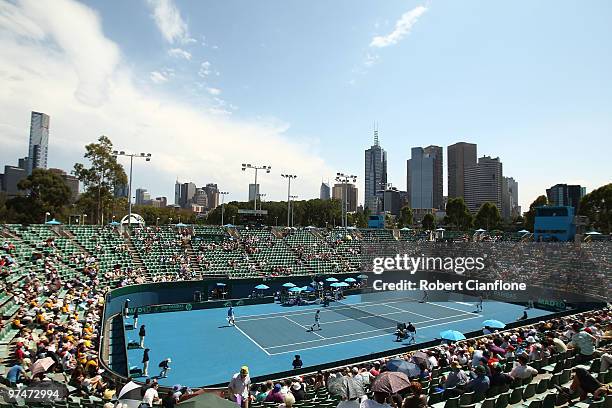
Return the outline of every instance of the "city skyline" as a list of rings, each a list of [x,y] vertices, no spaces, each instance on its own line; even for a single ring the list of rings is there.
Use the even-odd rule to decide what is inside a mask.
[[[299,175],[291,191],[302,198],[317,197],[321,181],[341,170],[358,176],[359,203],[365,202],[363,151],[371,145],[373,121],[378,120],[381,144],[388,154],[388,182],[405,191],[405,166],[412,147],[434,145],[446,147],[460,140],[477,144],[480,156],[500,157],[506,173],[520,183],[519,202],[524,212],[535,198],[557,183],[586,185],[588,191],[609,181],[611,166],[606,156],[612,124],[609,120],[612,58],[608,50],[610,3],[593,3],[588,10],[568,2],[519,3],[508,6],[471,2],[463,5],[414,2],[391,2],[381,5],[341,2],[333,5],[295,4],[295,9],[262,6],[213,3],[201,5],[170,1],[112,2],[59,0],[50,8],[34,1],[2,2],[0,15],[0,44],[5,51],[1,75],[0,164],[13,164],[28,151],[28,122],[32,111],[44,112],[52,118],[48,166],[70,171],[74,162],[83,161],[84,146],[106,133],[118,149],[132,152],[151,151],[156,161],[135,164],[133,186],[146,187],[153,196],[172,197],[174,179],[187,180],[203,185],[212,180],[230,194],[225,201],[246,201],[250,176],[240,173],[240,162],[267,162],[274,171],[258,180],[267,201],[284,199],[287,192],[279,174],[289,172]],[[583,139],[602,147],[581,155],[574,144]],[[221,22],[233,15],[243,24],[233,32]],[[444,165],[444,195],[448,195],[446,169]],[[341,23],[332,17],[340,12],[346,17]],[[513,29],[515,21],[521,21],[520,33]],[[308,87],[294,83],[302,76]],[[299,19],[301,30],[291,29]]]

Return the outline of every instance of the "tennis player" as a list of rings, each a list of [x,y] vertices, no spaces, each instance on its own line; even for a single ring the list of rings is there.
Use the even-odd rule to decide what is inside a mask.
[[[483,297],[481,294],[479,297],[478,303],[476,305],[476,312],[482,312],[483,310]]]
[[[235,315],[233,307],[231,304],[228,310],[227,315],[228,324],[232,326],[235,326]]]
[[[314,316],[314,322],[309,331],[314,331],[314,327],[317,326],[318,330],[321,330],[320,321],[320,310],[317,310]]]
[[[428,293],[425,289],[423,292],[423,297],[419,303],[426,303],[428,299]]]
[[[410,322],[408,322],[408,324],[406,328],[407,332],[407,338],[409,343],[416,343],[416,338],[415,340],[416,334],[416,329],[414,325]]]

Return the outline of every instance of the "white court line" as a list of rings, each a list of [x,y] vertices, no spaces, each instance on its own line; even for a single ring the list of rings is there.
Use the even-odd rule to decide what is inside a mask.
[[[271,355],[269,352],[258,343],[254,340],[241,329],[235,324],[234,323],[234,327],[247,338],[263,351],[269,356]]]
[[[453,310],[462,312],[466,314],[470,314],[471,313],[464,310],[455,308],[448,306],[437,304],[438,303],[426,302],[429,304]],[[475,306],[472,304],[470,304],[470,306]]]
[[[455,303],[468,306],[474,306],[474,304],[465,302],[455,302]]]
[[[372,333],[385,330],[394,329],[397,327],[395,326],[391,326],[386,328],[376,329],[359,332],[355,332],[342,335],[332,336],[324,338],[327,339],[333,339],[347,337],[367,333]],[[285,347],[292,345],[301,344],[311,343],[321,341],[319,340],[310,340],[306,341],[298,342],[283,345],[273,346],[266,347],[266,349]],[[443,319],[434,319],[412,323],[416,325],[424,323],[429,323],[449,319],[451,318],[464,316],[465,314],[450,316]],[[449,324],[453,322],[448,322],[446,323],[440,323],[443,324]],[[417,330],[421,328],[418,326]],[[337,344],[333,343],[329,345]]]
[[[295,324],[299,326],[307,331],[311,332],[322,339],[327,339],[323,336],[319,335],[319,334],[314,332],[314,329],[313,331],[309,330],[309,328],[303,325],[302,325],[286,316],[284,316],[284,318]]]
[[[407,313],[413,314],[424,318],[433,319],[435,320],[436,318],[431,317],[407,310],[396,307],[395,306],[385,305],[386,306],[390,308],[394,309]]]
[[[312,309],[308,311],[294,313],[288,312],[278,312],[263,314],[252,315],[238,316],[241,321],[245,321],[267,319],[277,317],[282,317],[286,315],[292,316],[307,315],[314,313]],[[373,306],[378,305],[384,305],[392,303],[409,302],[410,300],[409,298],[405,298],[400,300],[384,301],[383,303],[371,301],[355,303],[360,306],[367,305]],[[336,310],[351,309],[347,306],[331,306],[326,308],[321,305],[320,306],[321,313],[332,312]]]
[[[333,346],[339,344],[343,344],[363,340],[375,338],[390,335],[387,333],[378,335],[356,339],[349,340],[328,344],[297,349],[279,353],[268,353],[268,355],[279,355],[297,352],[297,351],[301,351],[325,347]],[[450,323],[446,322],[445,323],[441,323],[422,327],[422,329],[443,325],[447,325]],[[480,316],[473,316],[468,318],[457,320],[455,322],[470,320]],[[292,345],[290,343],[287,347]],[[280,346],[274,346],[277,347],[282,347]]]

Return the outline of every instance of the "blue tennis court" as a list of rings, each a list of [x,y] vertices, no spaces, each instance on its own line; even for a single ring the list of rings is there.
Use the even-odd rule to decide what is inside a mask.
[[[485,302],[483,312],[475,313],[475,299],[460,295],[455,301],[420,303],[408,298],[401,291],[348,296],[341,304],[334,302],[328,307],[314,305],[286,307],[278,304],[269,304],[235,307],[236,327],[227,325],[225,308],[141,315],[139,324],[146,324],[147,336],[144,344],[151,349],[149,375],[158,375],[157,363],[166,358],[172,358],[172,369],[167,378],[159,379],[160,383],[167,385],[179,384],[195,386],[225,382],[244,364],[250,367],[252,377],[291,369],[291,363],[295,354],[301,355],[305,367],[398,348],[409,343],[395,341],[396,322],[412,322],[417,328],[416,343],[438,339],[440,331],[450,329],[466,332],[480,329],[485,319],[496,319],[508,323],[515,321],[523,312],[523,306],[491,301]],[[128,351],[129,366],[141,366],[142,350],[136,349]],[[320,330],[310,331],[316,309],[320,311]],[[529,317],[545,316],[551,312],[531,308]],[[127,331],[128,340],[137,340],[137,330]]]

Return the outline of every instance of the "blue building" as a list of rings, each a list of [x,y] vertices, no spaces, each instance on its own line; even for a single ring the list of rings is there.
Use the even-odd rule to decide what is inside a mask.
[[[368,221],[368,228],[373,228],[384,229],[385,227],[385,216],[383,215],[370,215]]]
[[[536,212],[534,230],[534,239],[537,241],[572,241],[576,233],[576,227],[574,217],[574,208],[571,206],[542,206],[535,208]]]

